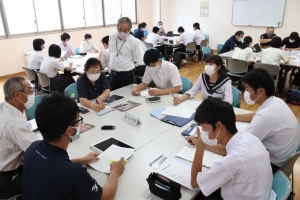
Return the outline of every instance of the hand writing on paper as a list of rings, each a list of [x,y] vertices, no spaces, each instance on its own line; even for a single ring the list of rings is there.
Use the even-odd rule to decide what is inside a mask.
[[[102,105],[94,103],[92,103],[91,109],[96,112],[99,112],[105,108],[102,106]]]
[[[136,96],[140,95],[140,90],[135,87],[133,87],[132,92],[133,95]]]
[[[90,152],[89,154],[84,157],[82,157],[82,159],[80,163],[83,165],[86,165],[94,161],[100,160],[99,159],[97,156],[100,154],[95,152]]]
[[[177,105],[181,102],[180,97],[173,97],[173,101],[174,105]]]
[[[124,170],[124,166],[125,162],[124,163],[124,159],[123,157],[117,162],[115,162],[110,165],[110,171],[111,173],[115,173],[119,176],[121,176]]]
[[[161,90],[159,89],[150,89],[152,90],[148,90],[149,95],[154,96],[159,96],[161,94]]]
[[[199,142],[197,138],[193,136],[189,136],[185,139],[192,145],[195,145],[197,148],[197,146]]]

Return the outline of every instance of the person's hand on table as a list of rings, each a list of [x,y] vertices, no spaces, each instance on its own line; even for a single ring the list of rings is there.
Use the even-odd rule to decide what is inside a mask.
[[[174,105],[179,105],[177,104],[181,103],[180,97],[175,97],[177,96],[173,97],[173,101]]]
[[[186,139],[191,145],[195,145],[197,148],[197,146],[199,142],[199,141],[196,137],[192,136],[188,136]]]
[[[90,152],[89,154],[84,157],[82,157],[81,162],[82,165],[86,165],[92,162],[99,160],[99,158],[97,156],[100,154],[96,152]]]
[[[133,87],[132,92],[133,95],[136,96],[140,95],[140,90],[135,87]]]
[[[99,112],[104,109],[103,106],[96,103],[93,103],[91,107],[92,110],[98,113]]]
[[[161,90],[159,89],[152,89],[148,90],[149,95],[154,96],[159,96],[161,94]]]
[[[285,51],[291,51],[293,50],[289,48],[285,48]]]
[[[99,96],[96,100],[98,101],[96,102],[99,106],[100,104],[100,106],[103,110],[105,107],[105,105],[103,101]]]
[[[124,170],[124,166],[125,162],[124,163],[124,158],[122,157],[118,162],[114,162],[110,165],[110,169],[111,173],[115,173],[119,176],[121,176]]]

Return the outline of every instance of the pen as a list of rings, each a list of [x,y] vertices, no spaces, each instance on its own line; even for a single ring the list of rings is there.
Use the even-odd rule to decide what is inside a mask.
[[[154,163],[162,157],[163,157],[163,154],[161,155],[155,159],[153,161],[149,163],[149,166],[152,166],[153,162]]]
[[[119,161],[115,160],[109,160],[110,165],[111,164]],[[124,160],[124,162],[127,162],[129,160]]]
[[[170,166],[172,165],[170,163],[169,165],[163,168],[162,171],[169,167]]]

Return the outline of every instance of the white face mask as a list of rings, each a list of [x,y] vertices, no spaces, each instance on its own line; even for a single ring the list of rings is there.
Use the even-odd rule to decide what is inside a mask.
[[[159,25],[156,26],[160,29],[164,26]]]
[[[214,68],[215,69],[216,68],[212,65],[205,65],[205,73],[210,76],[212,76],[215,72]]]
[[[254,100],[251,100],[250,95],[256,91],[258,90],[256,90],[251,93],[247,91],[244,92],[244,98],[247,104],[250,105],[254,105],[256,101],[259,97],[260,98],[261,95],[258,96],[258,98]]]
[[[126,39],[127,38],[129,34],[124,32],[118,32],[118,37],[122,40]]]
[[[94,81],[98,80],[100,76],[100,73],[95,74],[91,74],[87,73],[87,76],[89,80]]]
[[[202,130],[201,133],[201,135],[200,135],[203,142],[208,145],[211,146],[215,146],[219,143],[218,142],[217,138],[221,130],[219,131],[215,139],[209,139],[209,133],[210,133],[212,129],[211,130],[207,132]]]
[[[31,108],[34,104],[35,100],[35,94],[27,95],[23,93],[19,92],[22,94],[28,97],[26,98],[28,99],[26,103],[25,103],[20,100],[19,101],[23,103],[26,109],[27,109]]]
[[[289,39],[290,44],[291,43],[294,43],[296,41],[294,40]]]
[[[68,136],[71,138],[71,142],[73,142],[79,138],[80,132],[80,126],[76,127],[71,127],[75,129],[76,129],[76,133],[72,136]]]

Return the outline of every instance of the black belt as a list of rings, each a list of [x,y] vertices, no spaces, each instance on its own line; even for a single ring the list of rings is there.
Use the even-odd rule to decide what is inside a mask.
[[[118,74],[122,74],[130,72],[134,71],[132,70],[134,69],[127,71],[117,71],[111,70],[113,73]]]

